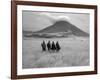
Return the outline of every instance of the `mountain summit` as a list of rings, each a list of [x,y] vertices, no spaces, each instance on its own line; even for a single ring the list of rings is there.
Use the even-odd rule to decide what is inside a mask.
[[[40,34],[45,33],[49,33],[47,34],[52,33],[67,32],[65,33],[70,32],[72,32],[70,33],[76,36],[89,36],[89,34],[76,27],[76,26],[68,22],[68,21],[61,20],[56,22],[52,25],[50,26],[48,26],[48,27],[36,32],[37,33],[42,33]]]

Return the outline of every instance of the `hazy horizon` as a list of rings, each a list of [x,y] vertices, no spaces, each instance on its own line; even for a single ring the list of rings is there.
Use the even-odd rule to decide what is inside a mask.
[[[84,14],[80,13],[82,14],[76,13],[64,13],[50,12],[41,12],[27,11],[22,11],[22,22],[23,30],[32,31],[38,31],[51,25],[55,23],[56,21],[63,20],[67,21],[74,25],[80,29],[88,33],[89,33],[89,14],[83,13]]]

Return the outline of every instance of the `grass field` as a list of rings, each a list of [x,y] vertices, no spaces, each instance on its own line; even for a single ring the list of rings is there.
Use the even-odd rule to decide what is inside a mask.
[[[74,66],[88,66],[89,64],[89,38],[87,37],[82,37],[66,38],[26,38],[24,37],[22,41],[23,45],[22,43],[22,67],[25,68],[41,68],[56,67],[66,67],[71,66],[69,67]],[[58,52],[51,52],[51,53],[47,51],[46,52],[42,52],[41,44],[43,40],[47,43],[50,39],[50,41],[56,41],[54,42],[58,41],[61,47],[61,50]]]

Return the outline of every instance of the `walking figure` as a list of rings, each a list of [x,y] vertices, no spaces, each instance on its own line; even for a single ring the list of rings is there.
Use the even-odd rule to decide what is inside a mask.
[[[56,47],[54,41],[52,43],[52,48],[51,48],[54,52],[56,49]]]
[[[51,49],[51,44],[49,40],[47,44],[48,51],[52,50]]]
[[[42,51],[46,51],[46,45],[44,41],[43,42],[42,44],[41,42],[42,50]]]
[[[57,40],[56,45],[56,51],[59,51],[61,48]]]

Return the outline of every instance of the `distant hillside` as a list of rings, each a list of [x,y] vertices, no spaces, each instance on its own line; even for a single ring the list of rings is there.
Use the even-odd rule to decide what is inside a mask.
[[[64,37],[77,36],[81,36],[85,37],[89,36],[89,34],[83,31],[74,25],[70,23],[67,21],[66,21],[60,20],[62,21],[58,21],[54,23],[54,24],[43,29],[39,31],[33,32],[29,32],[25,31],[23,32],[24,36],[29,37],[42,37],[46,38],[59,37]]]
[[[81,30],[75,26],[70,23],[66,21],[58,21],[53,24],[54,25],[49,26],[46,28],[36,32],[37,33],[53,33],[62,32],[66,32],[71,31],[73,35],[80,36],[89,36],[89,34]]]

